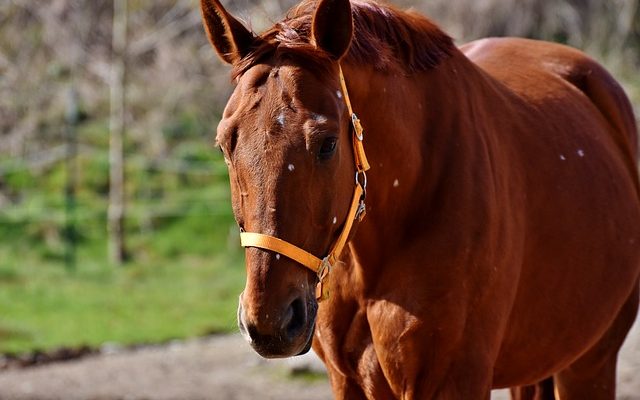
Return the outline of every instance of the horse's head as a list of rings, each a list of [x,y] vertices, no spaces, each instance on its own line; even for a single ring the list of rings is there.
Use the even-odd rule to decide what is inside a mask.
[[[326,256],[341,233],[349,212],[354,191],[354,155],[351,138],[350,119],[340,86],[338,62],[350,46],[353,28],[350,5],[348,0],[322,0],[305,21],[303,16],[288,26],[281,24],[259,37],[255,36],[225,10],[217,0],[201,0],[205,27],[210,40],[222,59],[233,65],[237,85],[227,105],[217,131],[217,140],[229,169],[233,211],[241,230],[277,237],[319,257]],[[317,274],[286,256],[264,248],[248,247],[246,251],[247,282],[239,301],[238,317],[240,329],[257,352],[266,357],[284,357],[307,352],[311,344],[317,309],[316,292]],[[297,44],[287,46],[289,39]]]

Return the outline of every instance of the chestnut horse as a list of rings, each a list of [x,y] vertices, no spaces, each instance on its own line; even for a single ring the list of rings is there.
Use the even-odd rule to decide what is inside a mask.
[[[450,37],[423,16],[367,0],[307,0],[291,10],[286,18],[261,35],[255,35],[223,8],[219,0],[200,0],[207,36],[223,60],[232,65],[236,86],[218,127],[217,139],[229,169],[233,211],[244,237],[247,280],[238,308],[239,327],[253,348],[264,357],[288,357],[308,351],[311,344],[326,364],[336,399],[489,399],[491,388],[512,387],[516,398],[614,399],[616,356],[637,312],[640,268],[640,193],[637,168],[637,132],[631,107],[621,87],[601,66],[577,50],[556,44],[513,38],[479,40],[456,49]],[[356,116],[352,118],[349,103],[366,129],[363,143]],[[322,280],[321,301],[316,300],[317,279]]]

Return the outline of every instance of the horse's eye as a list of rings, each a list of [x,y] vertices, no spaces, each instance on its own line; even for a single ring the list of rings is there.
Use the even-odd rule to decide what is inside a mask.
[[[324,139],[321,146],[318,154],[318,158],[322,160],[327,160],[331,158],[335,152],[338,138],[334,137],[329,137]]]

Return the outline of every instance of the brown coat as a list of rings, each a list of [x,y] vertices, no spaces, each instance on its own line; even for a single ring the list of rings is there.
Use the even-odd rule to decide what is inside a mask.
[[[287,18],[259,37],[248,31],[215,0],[202,0],[203,15],[210,40],[224,59],[233,64],[237,85],[218,128],[218,140],[229,166],[234,212],[241,228],[278,237],[321,257],[339,232],[352,194],[354,165],[347,114],[337,78],[337,62],[342,63],[354,108],[365,128],[365,147],[372,167],[368,175],[367,214],[329,277],[330,299],[317,305],[313,289],[316,276],[283,256],[256,248],[247,249],[247,283],[238,308],[240,328],[257,351],[267,357],[288,356],[307,350],[310,340],[327,365],[336,398],[487,399],[492,388],[531,385],[553,376],[556,394],[562,399],[614,399],[616,354],[637,312],[640,265],[640,194],[637,169],[637,133],[631,107],[620,86],[601,66],[577,50],[556,44],[520,39],[485,39],[455,49],[450,38],[424,17],[367,1],[328,0],[302,2]],[[531,387],[513,392],[526,397]]]

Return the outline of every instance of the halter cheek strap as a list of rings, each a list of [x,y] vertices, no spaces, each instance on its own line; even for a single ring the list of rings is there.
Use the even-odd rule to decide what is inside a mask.
[[[341,66],[339,64],[339,78],[341,85],[343,96],[354,128],[352,141],[354,150],[355,161],[357,170],[357,173],[361,173],[363,174],[370,169],[370,167],[365,153],[363,144],[364,136],[364,130],[359,119],[353,110]]]
[[[318,283],[316,287],[316,297],[319,301],[328,298],[328,290],[323,284],[331,269],[338,260],[345,246],[355,220],[361,221],[365,214],[365,198],[367,181],[366,172],[370,167],[365,154],[363,143],[363,129],[359,120],[352,108],[341,66],[339,64],[339,76],[345,103],[350,115],[353,128],[352,142],[356,167],[355,186],[351,204],[342,231],[328,254],[324,258],[320,258],[290,243],[276,237],[259,233],[247,232],[240,232],[241,246],[260,248],[276,252],[293,260],[315,272],[318,277]]]

